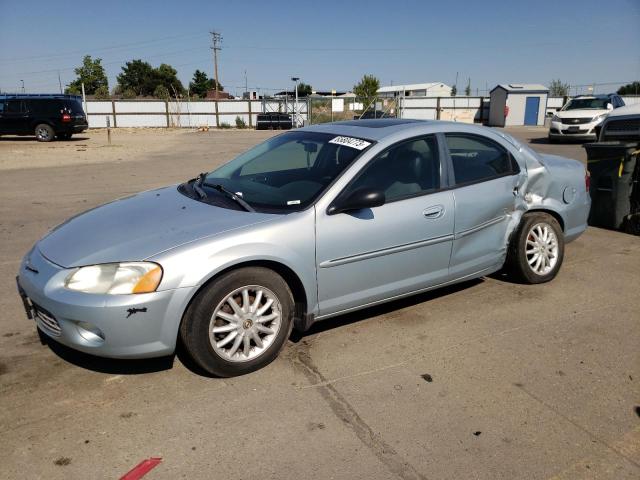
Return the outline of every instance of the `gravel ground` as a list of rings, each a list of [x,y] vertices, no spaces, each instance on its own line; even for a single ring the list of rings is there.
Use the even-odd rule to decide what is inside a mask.
[[[640,268],[640,240],[636,237],[593,228],[566,249],[565,265],[554,282],[537,286],[514,285],[496,275],[330,320],[292,338],[280,357],[266,369],[236,379],[210,379],[195,373],[184,356],[148,361],[114,361],[85,356],[51,344],[42,345],[32,322],[26,320],[13,280],[21,257],[47,230],[75,213],[129,193],[178,182],[208,170],[268,136],[270,132],[238,131],[115,130],[109,147],[104,130],[91,131],[68,142],[41,144],[30,139],[0,138],[0,428],[0,478],[59,479],[118,478],[146,457],[159,456],[164,460],[145,479],[201,478],[410,479],[636,479],[640,477],[640,301],[637,291]],[[546,145],[544,129],[522,128],[508,130],[538,150],[586,160],[581,145]]]

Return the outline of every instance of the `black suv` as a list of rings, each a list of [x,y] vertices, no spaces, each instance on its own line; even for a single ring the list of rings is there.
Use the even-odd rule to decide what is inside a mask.
[[[88,128],[87,118],[82,107],[81,97],[73,95],[50,95],[16,94],[14,95],[0,95],[0,135],[35,135],[38,141],[51,141],[55,138],[62,139],[69,139],[75,133],[80,133]]]

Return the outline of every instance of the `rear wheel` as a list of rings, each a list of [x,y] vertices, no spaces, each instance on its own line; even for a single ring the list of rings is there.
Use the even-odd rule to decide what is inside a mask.
[[[35,135],[37,140],[43,142],[47,142],[52,141],[55,137],[55,133],[53,129],[50,125],[44,124],[40,124],[35,127]]]
[[[551,215],[540,212],[534,212],[524,216],[518,229],[512,239],[508,255],[507,266],[512,275],[524,283],[534,284],[547,282],[555,278],[562,264],[564,253],[564,237],[562,229],[556,219]]]
[[[294,304],[293,296],[286,282],[276,273],[263,267],[248,267],[229,272],[208,285],[195,297],[186,314],[180,329],[181,339],[187,351],[196,363],[209,373],[223,377],[242,375],[264,367],[276,358],[290,334],[293,326]]]

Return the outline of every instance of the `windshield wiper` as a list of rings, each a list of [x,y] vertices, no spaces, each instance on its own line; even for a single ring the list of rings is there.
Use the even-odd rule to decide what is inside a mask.
[[[208,195],[207,194],[202,188],[203,183],[205,178],[206,178],[206,173],[200,173],[193,181],[192,187],[194,191],[200,198],[201,199],[206,199]]]
[[[229,198],[233,200],[241,206],[248,212],[255,212],[255,209],[248,204],[248,203],[233,192],[229,190],[221,184],[212,184],[201,182],[198,186],[202,185],[203,186],[212,188],[220,192],[225,195]]]

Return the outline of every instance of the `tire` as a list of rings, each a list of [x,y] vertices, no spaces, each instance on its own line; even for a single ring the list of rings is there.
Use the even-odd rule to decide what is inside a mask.
[[[229,272],[212,282],[197,294],[185,314],[180,329],[180,338],[186,350],[196,364],[209,373],[221,377],[230,377],[250,373],[267,365],[275,359],[289,337],[293,328],[294,306],[293,295],[285,280],[272,270],[261,267],[248,267]],[[237,309],[229,302],[230,297],[235,301]],[[269,301],[270,305],[261,313]]]
[[[41,142],[48,142],[52,141],[55,137],[55,133],[53,129],[50,125],[46,124],[39,124],[35,127],[34,132],[37,140]]]
[[[540,212],[524,214],[518,229],[513,235],[507,257],[507,271],[517,280],[523,283],[532,284],[544,283],[552,280],[557,274],[562,264],[564,255],[564,234],[557,220],[551,215]]]
[[[72,134],[70,133],[61,133],[63,134],[58,134],[57,137],[60,140],[68,140],[72,138]]]

